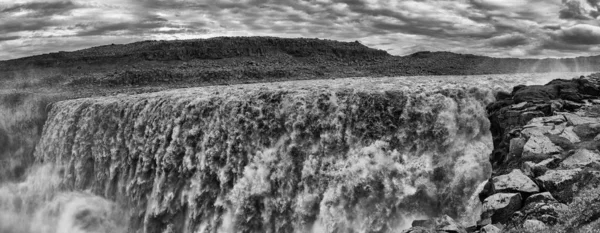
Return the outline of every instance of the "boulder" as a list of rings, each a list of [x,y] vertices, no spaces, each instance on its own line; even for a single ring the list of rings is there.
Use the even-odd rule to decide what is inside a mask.
[[[501,229],[493,225],[489,224],[490,225],[487,225],[481,228],[480,233],[500,233],[501,231]]]
[[[402,231],[402,233],[436,233],[435,230],[429,229],[430,228],[418,227],[412,227],[412,228],[405,230]]]
[[[428,219],[424,220],[414,220],[411,225],[413,227],[419,227],[430,228],[434,226],[435,225],[435,221],[431,219]]]
[[[548,228],[545,223],[542,222],[538,220],[528,219],[523,224],[523,228],[528,231],[531,232],[539,232],[547,229]]]
[[[595,162],[599,162],[600,160],[600,154],[596,151],[594,151],[586,149],[579,149],[572,155],[561,162],[561,167],[569,169],[576,168],[580,168],[585,167]]]
[[[517,193],[498,193],[485,199],[483,206],[483,210],[482,219],[491,218],[492,223],[499,223],[505,222],[510,219],[510,218],[513,213],[521,208],[522,200],[521,194]]]
[[[529,204],[536,203],[557,203],[557,200],[552,196],[550,192],[542,192],[544,193],[540,193],[532,195],[525,200],[524,206],[528,206]]]
[[[517,137],[516,138],[512,138],[510,141],[509,148],[509,155],[512,157],[520,157],[522,154],[524,146],[526,142],[525,138]]]
[[[564,151],[560,147],[555,145],[548,137],[541,135],[532,135],[524,146],[522,156],[524,159],[533,158],[547,157],[552,154],[556,154]]]
[[[600,123],[600,119],[588,117],[584,117],[580,116],[570,113],[561,113],[561,115],[565,117],[570,125],[575,126],[579,125],[586,124]]]
[[[540,123],[544,125],[558,125],[563,123],[567,121],[565,117],[562,115],[553,115],[555,116],[542,117],[536,118],[527,123],[529,124],[527,125],[532,124]]]
[[[408,230],[403,232],[419,233],[432,232],[463,233],[467,232],[463,226],[450,217],[446,215],[438,218],[425,220],[414,220],[412,223],[412,227]]]
[[[578,125],[573,128],[574,133],[582,140],[591,140],[595,138],[599,133],[600,135],[600,124],[596,123],[594,124],[584,124]]]
[[[527,137],[537,136],[541,136],[547,134],[555,128],[554,125],[544,125],[541,123],[531,123],[523,127],[523,131],[522,129],[521,134]]]
[[[570,140],[561,136],[549,134],[548,134],[545,136],[549,138],[552,143],[561,148],[562,150],[567,151],[573,149],[575,146]]]
[[[515,169],[508,174],[495,177],[493,179],[494,188],[496,192],[516,192],[531,193],[535,193],[539,192],[539,187],[527,176],[519,169]]]
[[[563,131],[558,134],[558,136],[565,138],[571,142],[572,143],[577,143],[581,141],[580,139],[574,131],[573,132],[574,127],[572,126],[567,126],[569,127],[565,127]]]
[[[536,194],[531,196],[524,202],[526,203],[522,209],[520,210],[527,219],[535,219],[543,222],[550,225],[555,225],[558,221],[559,213],[569,207],[564,204],[560,203],[548,192],[544,192],[546,193]]]
[[[544,175],[536,178],[536,179],[543,189],[548,191],[559,201],[564,203],[568,203],[572,200],[574,193],[577,189],[577,187],[574,187],[581,175],[582,169],[572,169],[570,170],[551,170],[547,171]]]
[[[524,173],[528,176],[533,177],[537,177],[543,175],[547,170],[552,169],[557,167],[558,165],[559,160],[557,158],[553,157],[542,161],[538,163],[533,163],[535,162],[528,161],[524,163],[523,164],[521,168]]]

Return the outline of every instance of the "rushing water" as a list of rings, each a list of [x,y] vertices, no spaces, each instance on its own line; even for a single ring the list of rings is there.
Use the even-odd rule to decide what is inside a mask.
[[[524,75],[337,79],[185,89],[131,96],[121,96],[64,101],[54,104],[35,152],[36,163],[23,181],[10,181],[0,185],[0,232],[36,233],[105,232],[391,232],[408,227],[412,220],[447,214],[469,225],[475,220],[469,217],[475,207],[468,203],[478,184],[489,177],[491,171],[488,156],[493,148],[485,108],[498,90],[509,90],[513,85],[542,83],[556,77],[548,74]],[[564,78],[575,74],[559,74]]]

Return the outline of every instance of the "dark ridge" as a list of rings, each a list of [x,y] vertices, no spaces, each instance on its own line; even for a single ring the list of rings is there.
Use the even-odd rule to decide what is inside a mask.
[[[382,50],[373,49],[357,42],[343,42],[319,39],[260,37],[218,37],[207,39],[160,41],[145,41],[128,44],[102,46],[70,52],[60,52],[4,61],[0,61],[0,85],[6,88],[27,89],[45,88],[74,89],[166,86],[174,87],[189,86],[220,85],[305,79],[316,79],[359,76],[366,77],[424,75],[458,75],[501,74],[539,72],[574,72],[597,71],[600,63],[600,56],[562,59],[529,59],[499,58],[447,52],[420,52],[405,56],[393,56]]]

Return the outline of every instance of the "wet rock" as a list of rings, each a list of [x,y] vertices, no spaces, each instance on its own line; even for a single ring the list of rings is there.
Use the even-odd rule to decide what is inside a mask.
[[[482,219],[490,217],[493,223],[504,222],[508,220],[514,212],[521,208],[522,200],[521,194],[517,193],[499,193],[489,197],[484,201]]]
[[[467,232],[463,226],[450,217],[446,215],[436,219],[435,222],[436,227],[436,231],[440,232],[457,233],[467,233]]]
[[[547,157],[552,154],[556,154],[562,152],[562,148],[555,145],[548,137],[541,135],[532,135],[524,146],[523,151],[523,158],[525,159],[532,158]]]
[[[481,228],[480,232],[483,233],[500,233],[501,231],[501,229],[493,225],[489,224],[490,225],[487,225]]]
[[[494,186],[492,180],[493,179],[488,179],[480,184],[476,189],[475,194],[477,194],[482,204],[486,198],[494,194],[495,193]]]
[[[414,220],[411,225],[413,227],[419,227],[430,228],[434,226],[435,225],[435,221],[431,219],[428,219],[424,220]]]
[[[523,224],[523,228],[528,231],[531,232],[541,231],[544,230],[548,228],[545,223],[542,222],[538,220],[528,219],[530,220],[526,220]]]
[[[504,175],[498,176],[493,178],[493,182],[494,186],[496,192],[516,192],[531,193],[535,193],[539,192],[539,187],[528,177],[519,169],[514,169],[511,173]]]
[[[572,155],[561,162],[561,167],[569,169],[574,168],[580,168],[585,167],[595,162],[599,162],[600,160],[600,155],[597,151],[593,151],[586,149],[579,149]]]
[[[452,218],[446,215],[438,218],[425,220],[414,220],[412,223],[412,228],[405,232],[437,232],[460,233],[465,233],[467,232],[463,226]]]
[[[549,170],[543,175],[537,178],[536,179],[543,189],[548,191],[559,201],[564,203],[568,203],[572,200],[575,190],[573,190],[575,184],[581,176],[582,169],[574,169],[570,170]]]

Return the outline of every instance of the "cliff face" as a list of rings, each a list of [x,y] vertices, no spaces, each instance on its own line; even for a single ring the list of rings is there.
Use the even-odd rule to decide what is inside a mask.
[[[257,85],[188,89],[139,95],[72,100],[56,103],[53,107],[36,151],[36,160],[62,168],[61,187],[66,190],[86,190],[114,201],[129,211],[130,232],[346,232],[389,232],[402,227],[416,217],[446,214],[457,218],[466,211],[466,204],[478,183],[488,178],[491,172],[488,156],[493,145],[484,106],[494,100],[489,90],[455,88],[421,91],[399,88],[399,80],[386,83],[373,83],[368,90],[356,82],[338,86],[292,83],[273,88]]]
[[[570,80],[560,79],[554,80],[544,85],[516,86],[511,93],[503,93],[495,103],[488,106],[492,132],[494,136],[494,152],[491,157],[494,170],[492,179],[481,184],[483,188],[477,191],[483,207],[479,224],[480,232],[487,232],[484,228],[493,228],[505,231],[528,232],[592,232],[600,226],[600,213],[599,209],[600,193],[598,189],[600,185],[600,78],[597,74]]]

